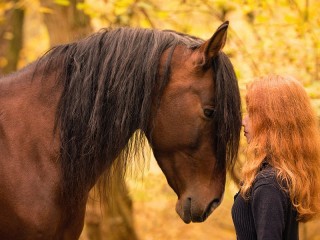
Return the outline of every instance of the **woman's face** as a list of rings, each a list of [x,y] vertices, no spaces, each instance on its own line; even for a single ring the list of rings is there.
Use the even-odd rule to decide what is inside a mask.
[[[252,125],[251,120],[248,114],[246,114],[243,119],[242,121],[242,125],[244,128],[244,135],[246,138],[248,143],[250,142],[252,135]]]

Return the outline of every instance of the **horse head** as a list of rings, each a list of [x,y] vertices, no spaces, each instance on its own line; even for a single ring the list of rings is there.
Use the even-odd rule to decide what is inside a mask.
[[[228,23],[226,22],[218,28],[212,37],[195,48],[188,48],[178,44],[172,52],[170,68],[170,77],[154,113],[152,129],[149,138],[157,162],[164,173],[169,184],[179,198],[176,206],[176,211],[185,223],[204,221],[222,201],[225,185],[227,168],[232,164],[232,160],[236,157],[238,145],[241,122],[239,89],[232,66],[225,55],[221,51],[226,41]],[[161,57],[166,60],[169,54],[167,50]]]

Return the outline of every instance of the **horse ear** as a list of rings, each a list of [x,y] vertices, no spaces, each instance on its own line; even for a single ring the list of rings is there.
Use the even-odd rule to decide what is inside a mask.
[[[200,47],[200,53],[203,55],[204,59],[204,64],[205,64],[211,59],[217,56],[220,50],[221,51],[222,50],[226,42],[228,25],[229,25],[229,21],[227,21],[220,25],[220,26],[209,40],[205,41]]]

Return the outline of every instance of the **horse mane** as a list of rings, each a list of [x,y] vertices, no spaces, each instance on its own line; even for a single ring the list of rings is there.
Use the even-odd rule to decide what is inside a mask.
[[[214,135],[216,152],[218,161],[218,167],[224,168],[226,165],[232,175],[233,168],[238,155],[238,151],[240,140],[240,132],[242,124],[241,105],[241,98],[236,75],[234,71],[233,66],[226,54],[221,52],[213,59],[212,64],[213,69],[216,75],[215,84],[215,113],[214,124],[215,130]]]
[[[56,127],[59,128],[61,142],[60,157],[62,173],[62,190],[63,200],[71,204],[75,201],[83,201],[83,194],[88,186],[92,186],[105,169],[105,176],[110,179],[114,167],[121,170],[125,171],[129,155],[144,144],[144,134],[150,127],[153,101],[159,99],[170,75],[170,61],[175,47],[180,44],[193,48],[199,47],[203,40],[197,38],[172,31],[164,31],[145,29],[120,28],[112,30],[104,29],[82,40],[72,43],[58,46],[49,51],[40,61],[45,63],[44,75],[52,69],[58,69],[59,73],[55,76],[63,88],[56,115]],[[163,73],[159,74],[160,57],[166,49],[170,50],[164,66]]]

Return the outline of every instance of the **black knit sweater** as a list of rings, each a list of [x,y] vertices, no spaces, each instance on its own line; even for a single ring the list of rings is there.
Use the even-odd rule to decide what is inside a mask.
[[[276,174],[274,169],[268,165],[258,173],[252,187],[250,194],[249,200],[245,200],[240,194],[237,194],[232,209],[232,216],[238,240],[299,240],[298,228],[297,213],[290,200],[288,193],[278,183],[276,179]]]

